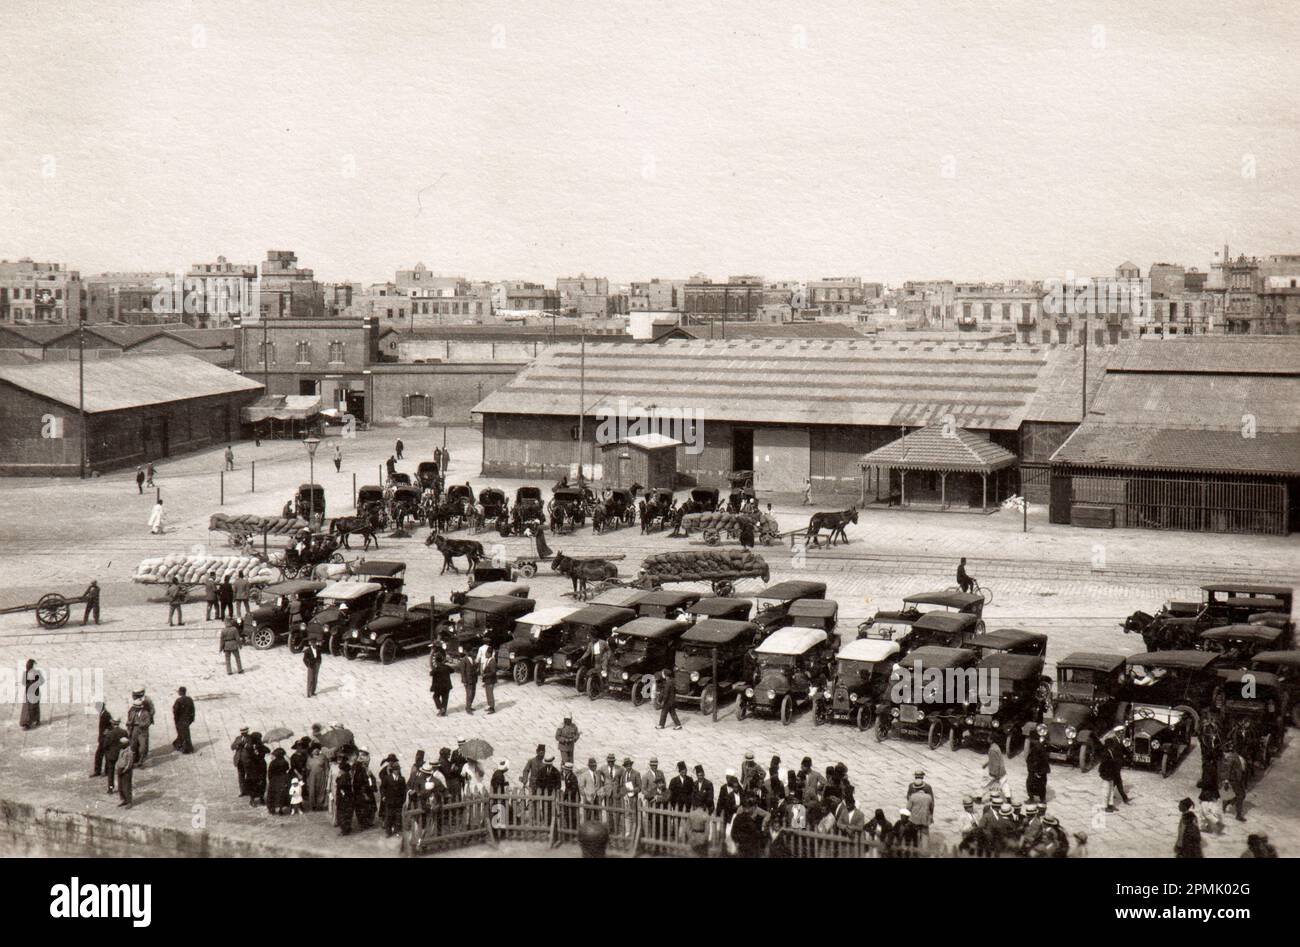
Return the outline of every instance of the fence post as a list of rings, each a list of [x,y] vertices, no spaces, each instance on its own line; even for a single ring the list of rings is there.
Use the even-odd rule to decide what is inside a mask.
[[[550,828],[549,831],[549,847],[554,848],[558,843],[558,822],[560,815],[560,794],[557,790],[552,796]]]
[[[219,482],[220,500],[219,505],[224,505],[224,468],[219,473]]]
[[[251,474],[251,487],[250,492],[255,493],[256,489],[255,480],[255,464],[256,464],[255,460],[251,462],[251,466],[250,470]]]
[[[356,473],[353,471],[352,478],[352,493],[354,505],[354,512],[357,508],[357,494]]]

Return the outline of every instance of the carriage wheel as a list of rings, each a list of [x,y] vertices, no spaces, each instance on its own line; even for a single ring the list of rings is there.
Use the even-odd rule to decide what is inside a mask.
[[[36,615],[39,625],[48,628],[59,628],[66,624],[70,616],[70,608],[66,599],[58,593],[47,593],[38,600],[36,607]]]
[[[536,576],[538,567],[536,561],[528,560],[518,562],[517,571],[519,575],[525,578],[532,578]]]
[[[329,557],[329,562],[333,564],[343,564],[345,560],[342,554],[338,552],[334,552]]]
[[[714,528],[706,528],[702,534],[702,538],[707,545],[714,546],[719,544],[721,538],[718,530]]]
[[[734,584],[728,580],[715,580],[712,584],[712,588],[715,596],[724,597],[731,597],[734,591]]]

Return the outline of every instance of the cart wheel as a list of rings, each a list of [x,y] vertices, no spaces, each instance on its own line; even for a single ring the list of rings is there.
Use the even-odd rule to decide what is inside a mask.
[[[886,714],[882,714],[877,717],[876,732],[876,736],[877,742],[882,742],[887,738],[889,729],[889,716]]]
[[[329,562],[333,564],[343,564],[345,560],[342,554],[338,552],[333,552],[329,558]]]
[[[520,561],[517,566],[517,570],[520,576],[527,578],[532,578],[536,576],[537,572],[537,562],[530,560]]]
[[[856,712],[856,724],[859,730],[864,732],[870,728],[873,722],[873,713],[871,708],[867,705],[861,705]]]
[[[36,615],[39,625],[48,628],[58,628],[64,626],[70,617],[70,608],[65,598],[57,593],[47,593],[38,600],[36,607]]]
[[[381,664],[386,665],[393,663],[397,656],[397,647],[396,642],[391,638],[387,638],[381,644],[379,650],[379,657]]]
[[[928,745],[931,750],[936,749],[943,739],[943,725],[941,720],[937,719],[931,721],[928,736]]]
[[[792,696],[787,694],[782,699],[780,707],[780,718],[783,725],[788,725],[791,721],[793,713],[793,700]]]
[[[712,684],[704,688],[701,694],[700,703],[700,710],[703,715],[712,715],[717,705],[717,690]]]
[[[702,537],[705,543],[711,546],[718,545],[720,541],[720,535],[718,530],[714,528],[707,528],[702,532]]]
[[[599,682],[598,677],[594,672],[587,675],[586,684],[586,691],[588,698],[592,701],[596,700],[599,695]]]
[[[530,678],[531,670],[531,664],[526,661],[517,661],[513,666],[511,670],[512,676],[516,684],[521,685],[526,684]]]
[[[274,632],[269,626],[257,626],[254,630],[252,636],[252,643],[255,649],[262,651],[271,649],[274,646],[276,637]]]

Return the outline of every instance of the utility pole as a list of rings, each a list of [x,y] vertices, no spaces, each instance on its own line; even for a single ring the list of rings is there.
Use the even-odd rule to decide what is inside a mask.
[[[1082,315],[1083,333],[1082,374],[1081,399],[1081,423],[1086,419],[1087,407],[1087,382],[1088,360],[1088,313],[1086,307]]]
[[[78,337],[79,359],[79,420],[80,426],[79,439],[79,478],[84,479],[86,475],[86,442],[88,435],[86,423],[84,373],[85,315],[79,311],[79,332]]]
[[[582,454],[583,450],[585,411],[585,329],[583,329],[580,339],[580,398],[578,418],[578,441],[577,445],[578,467],[578,480],[580,486],[583,482],[583,461]]]

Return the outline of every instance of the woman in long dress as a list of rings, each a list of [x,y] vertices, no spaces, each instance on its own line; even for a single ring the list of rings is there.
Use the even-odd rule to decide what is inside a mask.
[[[20,726],[25,730],[33,728],[40,724],[40,712],[41,690],[45,681],[44,673],[35,667],[36,663],[34,659],[29,659],[26,663],[24,675],[24,688],[22,708],[20,712]]]
[[[268,768],[266,799],[267,809],[272,814],[287,814],[290,806],[289,785],[289,777],[290,767],[283,747],[277,747],[273,752]]]
[[[319,746],[314,746],[308,758],[306,786],[304,794],[304,808],[310,811],[325,811],[329,805],[330,784],[329,771],[329,763]]]

